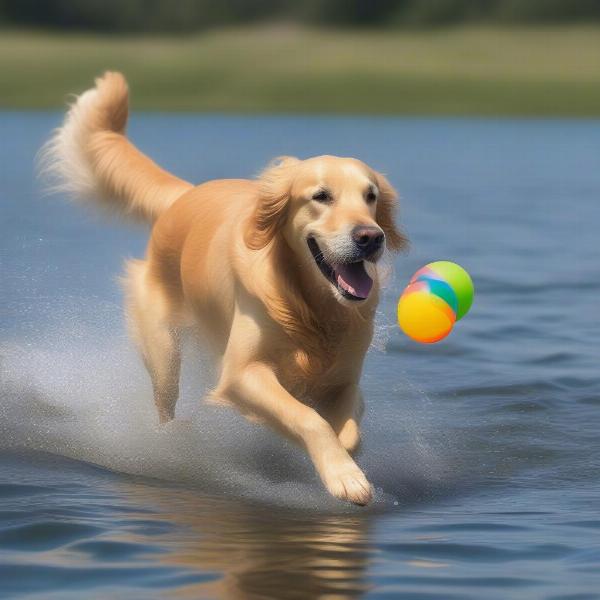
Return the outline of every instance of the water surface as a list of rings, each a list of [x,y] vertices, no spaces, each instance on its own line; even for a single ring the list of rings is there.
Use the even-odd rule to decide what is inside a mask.
[[[359,157],[386,173],[402,194],[402,223],[412,241],[412,252],[395,260],[395,275],[385,293],[363,380],[367,403],[364,449],[358,459],[377,489],[375,504],[366,510],[345,505],[325,495],[306,457],[291,445],[227,409],[203,405],[201,398],[211,378],[199,353],[187,358],[177,421],[164,428],[156,427],[148,379],[124,332],[118,277],[124,257],[143,255],[147,231],[142,227],[108,221],[56,198],[43,198],[33,176],[33,155],[60,118],[58,113],[0,113],[0,382],[0,584],[3,597],[52,598],[260,598],[583,599],[600,598],[600,349],[600,243],[600,121],[260,118],[135,114],[129,131],[136,142],[161,164],[190,180],[254,176],[274,155],[327,153]],[[469,269],[478,288],[474,308],[446,341],[434,346],[420,346],[404,338],[395,325],[395,302],[411,273],[428,261],[452,259]]]

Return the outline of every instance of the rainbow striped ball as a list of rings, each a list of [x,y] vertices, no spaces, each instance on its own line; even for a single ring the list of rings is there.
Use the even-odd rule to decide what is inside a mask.
[[[451,331],[456,321],[461,319],[471,307],[474,295],[474,286],[468,273],[457,264],[447,261],[437,261],[427,265],[416,272],[398,302],[398,324],[405,334],[414,340],[423,343],[435,343],[446,337]]]

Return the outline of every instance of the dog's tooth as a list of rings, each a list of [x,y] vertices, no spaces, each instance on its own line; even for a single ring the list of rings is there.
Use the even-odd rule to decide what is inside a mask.
[[[351,294],[356,296],[357,295],[355,289],[349,284],[344,280],[340,274],[338,274],[337,278],[337,282],[343,289]]]

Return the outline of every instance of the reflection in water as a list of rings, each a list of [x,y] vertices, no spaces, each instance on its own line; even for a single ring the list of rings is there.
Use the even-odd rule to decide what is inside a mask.
[[[167,566],[222,574],[212,583],[194,584],[176,589],[176,596],[186,598],[214,597],[232,599],[265,598],[320,598],[337,599],[361,597],[368,587],[364,579],[369,556],[373,551],[368,545],[369,516],[298,515],[250,505],[244,506],[220,498],[204,497],[193,491],[181,489],[164,490],[151,486],[141,486],[121,481],[123,496],[135,506],[146,505],[157,511],[156,518],[177,526],[153,541],[167,550],[158,560]],[[135,534],[125,541],[141,542]]]

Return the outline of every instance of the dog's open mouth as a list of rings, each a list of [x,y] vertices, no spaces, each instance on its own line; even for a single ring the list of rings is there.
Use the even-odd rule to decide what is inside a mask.
[[[373,281],[366,272],[363,260],[347,263],[328,263],[325,259],[322,252],[314,238],[310,237],[307,241],[308,246],[318,267],[323,274],[338,290],[344,297],[350,300],[359,301],[365,300],[368,296],[373,285]]]

